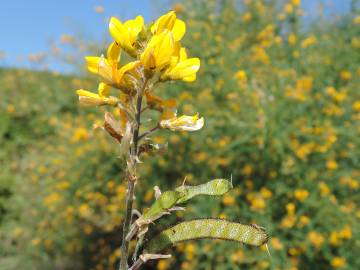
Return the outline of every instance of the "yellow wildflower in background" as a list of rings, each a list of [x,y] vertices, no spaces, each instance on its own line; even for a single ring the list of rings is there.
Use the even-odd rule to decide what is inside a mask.
[[[352,109],[357,112],[360,112],[360,100],[355,101],[352,105]]]
[[[236,200],[235,199],[232,195],[228,194],[225,194],[223,197],[223,204],[226,206],[232,206],[236,204]]]
[[[309,192],[307,190],[303,189],[299,189],[294,191],[294,196],[297,200],[302,201],[306,200],[308,198],[309,194]]]
[[[340,78],[345,81],[347,81],[351,79],[352,77],[352,73],[350,71],[346,70],[342,70],[340,73]]]
[[[326,167],[330,170],[334,170],[338,168],[338,165],[336,161],[337,160],[331,159],[326,162]]]
[[[324,244],[325,240],[324,236],[322,234],[315,231],[310,231],[308,234],[308,239],[313,246],[318,249]]]
[[[282,250],[283,248],[284,247],[279,238],[275,237],[272,237],[271,240],[271,246],[276,250]]]
[[[323,182],[320,182],[319,185],[320,193],[322,197],[326,196],[330,194],[330,190],[327,184]]]
[[[251,21],[252,19],[252,14],[250,12],[246,12],[242,17],[242,21],[247,23]]]
[[[305,39],[301,42],[301,47],[304,48],[304,49],[309,47],[317,43],[317,38],[313,35],[311,35]]]
[[[295,45],[297,41],[297,38],[295,34],[293,33],[291,33],[288,37],[288,43],[291,45]]]
[[[331,261],[331,266],[335,268],[340,268],[345,266],[346,264],[346,260],[342,257],[334,257]]]
[[[247,75],[245,71],[244,70],[240,70],[235,73],[235,78],[239,80],[241,82],[246,82],[247,80]]]
[[[295,6],[300,6],[301,4],[301,0],[291,0],[291,3]]]

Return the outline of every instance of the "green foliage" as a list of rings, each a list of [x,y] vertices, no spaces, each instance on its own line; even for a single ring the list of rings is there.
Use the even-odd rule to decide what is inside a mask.
[[[180,96],[183,113],[192,114],[195,107],[205,119],[205,129],[190,135],[170,132],[154,138],[158,144],[169,142],[169,150],[149,159],[145,153],[137,190],[136,207],[143,212],[153,201],[152,187],[160,182],[160,189],[167,190],[180,185],[186,175],[188,185],[199,185],[198,179],[211,179],[233,175],[234,190],[220,198],[196,197],[193,204],[187,206],[187,218],[204,217],[220,217],[264,225],[272,237],[269,241],[271,261],[264,250],[257,250],[224,242],[213,243],[207,240],[178,244],[173,259],[160,261],[157,265],[158,269],[211,269],[216,262],[217,269],[355,269],[360,268],[359,247],[359,159],[360,155],[359,126],[360,113],[359,74],[359,24],[354,23],[355,13],[333,22],[323,20],[314,25],[302,27],[299,7],[293,6],[291,14],[284,11],[283,1],[254,1],[235,8],[230,1],[201,1],[186,2],[177,6],[179,16],[188,22],[187,37],[190,56],[201,58],[201,68],[197,81],[192,84],[175,84],[162,89],[169,97]],[[0,126],[0,223],[0,269],[18,269],[25,264],[28,269],[113,269],[119,257],[118,251],[125,190],[119,171],[124,166],[116,156],[118,152],[112,139],[99,130],[90,131],[93,123],[102,123],[102,114],[91,110],[79,110],[73,89],[94,87],[96,82],[50,74],[11,70],[0,70],[1,99]],[[177,215],[164,218],[161,224],[165,227],[183,218],[183,212],[178,210]],[[150,231],[149,235],[158,235],[156,231]]]

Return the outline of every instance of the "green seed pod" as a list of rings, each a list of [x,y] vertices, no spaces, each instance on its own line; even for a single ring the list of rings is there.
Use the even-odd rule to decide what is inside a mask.
[[[152,218],[157,216],[161,213],[165,211],[174,206],[182,195],[180,192],[176,191],[165,191],[165,192],[161,194],[161,195],[148,210],[143,213],[142,218],[145,219],[152,219]]]
[[[153,254],[157,254],[168,247],[184,241],[207,238],[210,239],[218,239],[234,241],[254,246],[260,246],[267,243],[268,239],[268,236],[264,229],[256,225],[247,225],[220,219],[198,219],[196,220],[188,221],[180,223],[163,231],[154,238],[149,241],[145,248],[146,252]]]
[[[183,203],[192,198],[195,196],[200,195],[219,196],[224,194],[228,192],[229,190],[233,188],[232,183],[229,181],[225,179],[215,179],[213,180],[208,182],[200,185],[194,186],[188,186],[184,185],[177,188],[176,187],[176,191],[177,191],[183,194],[183,196],[176,202],[179,203]]]

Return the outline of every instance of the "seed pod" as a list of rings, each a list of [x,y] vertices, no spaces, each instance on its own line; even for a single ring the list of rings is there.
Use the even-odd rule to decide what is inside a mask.
[[[161,194],[161,195],[147,211],[145,211],[141,218],[146,219],[152,220],[153,218],[157,216],[161,213],[168,210],[169,209],[174,206],[181,196],[182,196],[180,192],[174,191],[165,191],[165,192]]]
[[[268,239],[268,235],[262,227],[255,225],[247,225],[220,219],[199,219],[195,220],[180,223],[163,231],[154,238],[149,241],[145,248],[146,252],[156,254],[169,247],[185,241],[208,238],[209,239],[218,239],[234,241],[254,246],[260,246],[267,243]]]
[[[183,194],[183,196],[176,202],[178,203],[182,203],[198,195],[219,196],[224,194],[228,192],[229,190],[233,188],[233,186],[231,182],[225,179],[215,179],[201,185],[193,186],[188,186],[184,185],[177,188],[176,187],[176,191],[177,191]]]

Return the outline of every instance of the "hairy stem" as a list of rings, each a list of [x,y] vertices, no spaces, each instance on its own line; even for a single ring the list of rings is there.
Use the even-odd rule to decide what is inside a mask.
[[[138,151],[139,131],[141,123],[141,117],[142,97],[148,81],[149,80],[145,79],[142,87],[138,93],[136,103],[136,111],[135,120],[133,128],[133,142],[132,146],[130,150],[130,170],[128,171],[127,178],[128,183],[126,197],[126,209],[122,235],[121,256],[120,265],[119,270],[128,270],[128,255],[129,241],[126,241],[126,237],[129,231],[130,226],[133,207],[134,196],[135,186],[137,180],[136,167],[136,156],[138,155]]]

